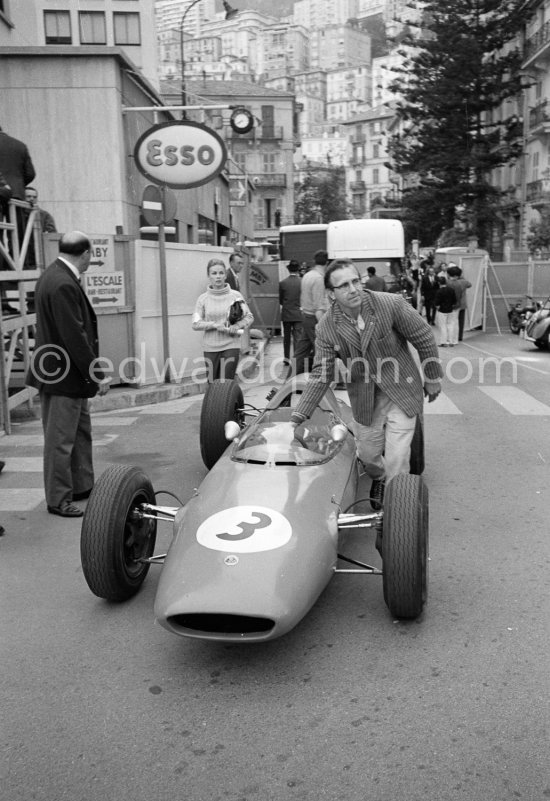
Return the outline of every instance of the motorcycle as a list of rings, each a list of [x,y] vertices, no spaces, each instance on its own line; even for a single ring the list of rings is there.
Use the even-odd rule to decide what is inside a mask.
[[[521,330],[525,328],[527,322],[540,307],[540,302],[534,301],[532,297],[527,295],[521,300],[517,301],[515,305],[508,311],[508,316],[511,333],[519,334]]]
[[[525,338],[530,341],[534,342],[537,347],[541,349],[550,349],[550,296],[545,302],[539,305],[539,309],[535,311],[526,323],[525,332]]]

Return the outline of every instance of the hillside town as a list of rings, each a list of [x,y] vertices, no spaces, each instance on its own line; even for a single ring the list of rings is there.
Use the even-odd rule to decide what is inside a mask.
[[[25,137],[33,152],[49,154],[39,172],[40,198],[65,228],[85,210],[95,209],[93,229],[118,230],[130,235],[151,235],[139,213],[143,180],[132,173],[131,148],[148,123],[180,118],[182,105],[187,105],[186,117],[204,121],[223,136],[229,154],[224,172],[208,186],[180,198],[171,235],[178,242],[277,242],[279,226],[303,221],[296,216],[296,190],[308,175],[336,174],[343,188],[346,214],[351,217],[398,216],[403,192],[415,178],[393,169],[387,143],[401,125],[394,112],[400,97],[388,88],[407,53],[406,36],[422,36],[422,17],[403,0],[298,0],[285,16],[265,12],[213,0],[134,0],[130,9],[126,0],[106,0],[99,9],[96,0],[65,0],[54,8],[44,0],[29,5],[2,0],[0,12],[0,45],[3,60],[2,123]],[[546,104],[549,90],[546,4],[530,0],[521,4],[524,89],[520,95],[506,101],[501,114],[515,115],[522,156],[490,174],[490,181],[501,196],[499,220],[492,233],[491,250],[499,257],[506,251],[526,251],[531,224],[547,206],[550,190]],[[76,92],[85,110],[86,124],[73,127],[74,113],[64,114],[64,136],[56,131],[54,111],[62,92]],[[91,170],[82,167],[82,155],[92,153],[102,131],[109,143],[109,165],[104,159]],[[234,131],[229,120],[234,107],[245,107],[253,117],[253,126],[245,132]],[[66,155],[68,142],[75,157],[67,172],[58,170]],[[41,107],[44,124],[36,134],[32,122]],[[110,103],[98,99],[119,84]],[[414,234],[426,246],[432,245],[421,230]],[[107,176],[120,185],[106,193]],[[108,71],[113,76],[102,86]]]

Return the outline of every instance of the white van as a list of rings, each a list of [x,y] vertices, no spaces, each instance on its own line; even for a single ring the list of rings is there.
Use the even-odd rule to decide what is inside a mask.
[[[396,276],[400,274],[405,253],[405,239],[403,225],[399,219],[356,219],[330,222],[327,228],[327,250],[329,259],[344,258],[354,260],[362,277],[366,275],[367,267],[374,266],[378,275],[382,277]]]

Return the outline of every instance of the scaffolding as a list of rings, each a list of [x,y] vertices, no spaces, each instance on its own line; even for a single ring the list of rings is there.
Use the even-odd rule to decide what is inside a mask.
[[[29,294],[44,268],[44,254],[40,214],[38,209],[32,208],[27,202],[11,199],[0,212],[0,293],[2,301],[0,305],[0,337],[3,347],[4,358],[0,360],[0,425],[7,435],[11,433],[11,413],[15,408],[25,405],[32,411],[34,396],[38,393],[35,389],[24,386],[20,389],[14,385],[23,383],[30,364],[30,356],[34,342],[35,313],[28,310]],[[31,243],[34,247],[34,265],[28,265]]]

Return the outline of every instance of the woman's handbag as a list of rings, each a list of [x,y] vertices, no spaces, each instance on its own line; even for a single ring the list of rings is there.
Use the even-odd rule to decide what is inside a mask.
[[[235,300],[231,305],[228,312],[228,325],[234,325],[242,320],[244,316],[243,301],[239,300]]]

